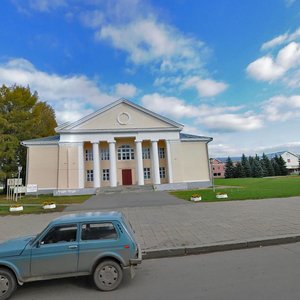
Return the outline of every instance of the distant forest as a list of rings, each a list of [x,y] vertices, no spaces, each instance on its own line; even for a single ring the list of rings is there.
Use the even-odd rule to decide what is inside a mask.
[[[257,155],[254,157],[251,156],[247,157],[243,154],[240,162],[233,163],[232,158],[228,157],[225,164],[225,178],[237,178],[254,177],[256,178],[270,176],[278,176],[287,175],[288,173],[284,159],[280,156],[276,156],[270,160],[266,154],[263,154],[261,158]]]

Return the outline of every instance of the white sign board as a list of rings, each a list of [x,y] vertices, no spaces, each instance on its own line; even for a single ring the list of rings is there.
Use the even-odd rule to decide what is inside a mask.
[[[37,184],[28,184],[27,187],[27,193],[36,193],[38,190],[38,188]]]
[[[14,188],[14,193],[17,194],[15,193],[21,194],[22,193],[26,193],[26,189],[27,190],[25,186],[18,186]]]
[[[14,178],[10,179],[7,179],[7,185],[9,186],[22,185],[22,178]]]

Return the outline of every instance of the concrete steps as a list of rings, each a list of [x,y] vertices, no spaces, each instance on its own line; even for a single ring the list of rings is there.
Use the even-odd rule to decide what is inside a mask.
[[[130,186],[126,186],[108,187],[101,187],[96,190],[96,194],[99,195],[99,194],[114,193],[133,192],[154,191],[153,185],[146,185],[142,186],[136,185],[132,185]]]

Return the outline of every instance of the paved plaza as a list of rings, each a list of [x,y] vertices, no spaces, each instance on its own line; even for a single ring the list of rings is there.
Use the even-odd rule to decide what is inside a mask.
[[[204,246],[223,243],[238,243],[248,241],[300,235],[300,197],[273,199],[204,203],[193,203],[177,199],[165,192],[155,192],[139,193],[119,193],[94,196],[84,204],[71,205],[64,213],[54,213],[35,215],[5,216],[0,218],[0,241],[22,235],[36,233],[40,231],[54,218],[73,211],[114,210],[121,210],[129,220],[135,230],[137,239],[144,251],[198,246]]]

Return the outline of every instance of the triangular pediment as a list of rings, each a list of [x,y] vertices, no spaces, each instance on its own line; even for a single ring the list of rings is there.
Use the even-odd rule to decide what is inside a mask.
[[[96,131],[108,131],[131,130],[154,130],[159,129],[172,130],[176,129],[180,130],[184,126],[135,104],[125,99],[121,99],[83,118],[76,122],[56,128],[58,132],[75,131],[83,132]]]

